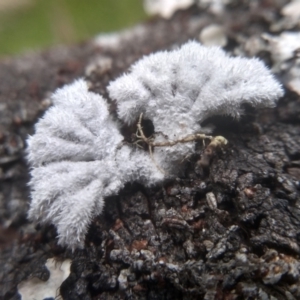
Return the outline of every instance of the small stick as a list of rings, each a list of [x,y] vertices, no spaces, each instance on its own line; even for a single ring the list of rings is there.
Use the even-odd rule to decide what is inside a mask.
[[[148,138],[146,137],[144,133],[141,125],[143,114],[144,113],[141,113],[137,125],[139,135],[137,135],[137,137],[142,139],[144,142],[153,147],[160,147],[173,146],[179,143],[185,143],[193,141],[203,139],[201,140],[207,139],[212,140],[213,138],[212,136],[208,136],[204,134],[192,134],[180,139],[173,141],[157,142],[153,142]]]
[[[137,137],[141,139],[146,143],[148,144],[148,148],[150,156],[153,162],[159,171],[163,173],[163,174],[167,174],[166,173],[156,162],[153,155],[153,149],[152,151],[153,146],[150,140],[145,135],[142,128],[142,125],[141,125],[143,113],[140,114],[139,120],[137,124],[138,134],[136,134]]]
[[[142,139],[142,140],[148,144],[149,144],[149,139],[145,136],[143,131],[142,129],[142,125],[141,125],[143,113],[141,113],[139,119],[138,124],[137,122],[137,127],[139,135],[137,135],[137,137]]]
[[[185,143],[197,140],[201,140],[208,139],[212,140],[213,138],[212,136],[208,136],[204,134],[192,134],[180,139],[173,141],[159,142],[155,142],[151,143],[153,147],[159,147],[172,146],[177,144],[178,143]]]
[[[179,143],[185,143],[198,140],[203,140],[208,139],[210,140],[210,144],[206,147],[206,152],[211,152],[214,148],[223,146],[227,144],[227,140],[224,137],[220,136],[212,137],[214,136],[209,136],[205,134],[198,133],[189,135],[183,138],[173,141],[155,142],[145,136],[142,126],[142,121],[143,113],[141,113],[137,124],[137,130],[136,137],[145,142],[148,146],[149,153],[151,158],[153,162],[160,171],[164,174],[166,174],[166,173],[156,162],[153,155],[153,148],[156,147],[166,147],[173,146]],[[137,141],[137,145],[138,143],[140,141]]]

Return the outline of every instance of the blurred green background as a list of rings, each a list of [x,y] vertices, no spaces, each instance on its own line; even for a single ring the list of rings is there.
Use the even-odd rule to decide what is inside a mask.
[[[75,42],[90,38],[102,32],[106,32],[115,31],[135,24],[145,19],[146,15],[143,9],[143,5],[142,0],[0,0],[0,56],[3,56],[20,53],[32,49],[38,49],[57,44],[66,44]]]

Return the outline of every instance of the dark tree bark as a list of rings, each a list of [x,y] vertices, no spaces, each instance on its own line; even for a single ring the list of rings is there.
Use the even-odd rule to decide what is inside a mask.
[[[106,199],[105,211],[93,221],[86,239],[85,248],[72,253],[56,245],[56,233],[53,227],[35,227],[25,219],[30,199],[27,184],[29,178],[25,155],[25,140],[33,131],[33,125],[49,105],[48,95],[58,87],[84,76],[90,81],[92,90],[109,98],[105,89],[108,82],[127,70],[130,65],[142,56],[158,50],[167,49],[180,45],[190,39],[197,39],[202,28],[210,24],[222,24],[229,42],[225,49],[229,52],[250,55],[245,46],[246,41],[268,31],[279,20],[281,7],[288,1],[240,1],[227,7],[222,15],[215,16],[195,6],[185,11],[177,12],[171,20],[154,19],[140,26],[119,34],[117,45],[97,44],[91,41],[71,47],[60,47],[15,58],[3,59],[0,63],[0,232],[1,251],[0,272],[0,299],[18,299],[17,284],[33,275],[45,281],[49,275],[44,265],[47,258],[55,257],[59,260],[72,258],[71,273],[59,289],[64,299],[300,299],[300,230],[300,96],[287,89],[285,95],[274,109],[256,111],[246,108],[246,115],[239,121],[221,117],[210,119],[216,128],[214,134],[222,135],[230,141],[227,147],[215,154],[209,167],[200,172],[195,167],[199,156],[192,158],[184,175],[178,179],[150,189],[136,184],[126,186],[117,196]],[[269,51],[257,51],[257,55],[271,67],[273,63]],[[283,73],[278,75],[280,80],[285,77]],[[111,114],[115,114],[113,102]],[[279,28],[276,34],[284,30]]]

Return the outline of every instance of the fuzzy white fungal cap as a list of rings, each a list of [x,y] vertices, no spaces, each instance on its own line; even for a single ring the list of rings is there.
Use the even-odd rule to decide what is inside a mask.
[[[204,120],[213,115],[229,115],[239,118],[243,111],[240,105],[248,103],[256,107],[271,107],[275,105],[277,99],[283,95],[283,91],[280,85],[261,61],[255,58],[250,59],[238,57],[229,57],[222,49],[215,47],[205,47],[196,42],[189,42],[177,50],[160,52],[145,57],[133,65],[130,72],[111,82],[108,88],[110,97],[117,101],[119,118],[130,125],[135,122],[142,112],[145,118],[152,121],[156,132],[161,132],[154,137],[156,142],[167,140],[177,140],[191,134],[201,132],[201,124]],[[179,162],[194,151],[194,142],[167,147],[155,149],[154,157],[163,168],[169,173],[173,173]]]
[[[53,223],[57,228],[59,239],[59,244],[66,245],[70,248],[75,248],[83,245],[85,235],[93,217],[101,213],[104,205],[103,198],[117,193],[123,187],[126,182],[136,181],[150,185],[162,180],[163,175],[157,169],[146,152],[132,148],[122,144],[123,138],[116,123],[112,119],[108,112],[107,102],[99,95],[88,91],[87,84],[84,80],[79,80],[70,85],[66,86],[54,93],[52,100],[54,104],[39,121],[36,126],[36,133],[28,139],[28,159],[32,167],[31,174],[32,178],[30,182],[32,199],[29,212],[29,218],[42,223]]]
[[[28,139],[28,158],[33,168],[31,172],[32,177],[30,184],[32,191],[32,200],[28,216],[33,220],[52,223],[56,225],[58,231],[60,244],[67,244],[71,246],[82,242],[91,219],[102,211],[104,193],[109,187],[109,180],[122,185],[116,177],[117,170],[113,160],[117,148],[123,139],[116,124],[109,115],[106,101],[100,96],[88,91],[87,84],[83,80],[79,80],[70,85],[58,90],[52,97],[54,106],[49,109],[41,120],[36,124],[36,134]]]
[[[152,158],[148,152],[124,143],[117,122],[110,116],[107,103],[104,98],[88,90],[87,83],[81,79],[58,90],[52,97],[53,105],[36,125],[36,133],[28,139],[28,159],[32,167],[31,172],[32,177],[30,182],[32,199],[29,212],[29,218],[35,221],[54,224],[58,230],[59,243],[73,249],[83,246],[84,238],[92,219],[103,211],[105,197],[117,194],[126,183],[136,181],[148,186],[161,182],[166,178],[178,175],[186,157],[195,152],[195,142],[178,143],[164,147],[155,147]],[[283,93],[281,86],[277,83],[268,69],[257,59],[235,58],[228,57],[225,52],[215,47],[207,48],[195,42],[189,42],[177,50],[152,54],[142,59],[132,66],[131,71],[110,83],[108,90],[111,98],[117,101],[119,119],[126,123],[136,124],[141,113],[153,123],[155,129],[154,142],[172,142],[203,131],[201,124],[205,119],[213,115],[230,115],[238,118],[242,112],[241,104],[246,103],[259,107],[267,107],[274,106],[275,102]]]

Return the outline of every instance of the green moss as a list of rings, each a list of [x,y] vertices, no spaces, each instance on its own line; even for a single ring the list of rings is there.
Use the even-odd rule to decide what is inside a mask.
[[[76,0],[37,0],[29,7],[5,14],[0,13],[0,55],[15,54],[31,49],[36,49],[61,43],[71,43],[92,37],[101,32],[106,32],[113,31],[130,26],[142,20],[146,17],[143,11],[141,0],[90,0],[86,1]]]

